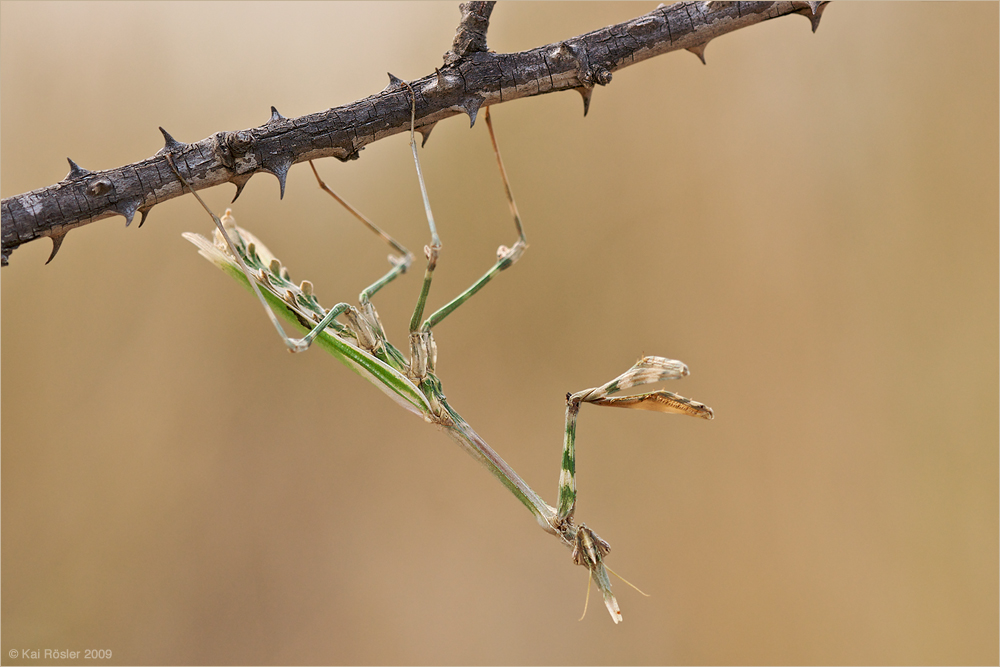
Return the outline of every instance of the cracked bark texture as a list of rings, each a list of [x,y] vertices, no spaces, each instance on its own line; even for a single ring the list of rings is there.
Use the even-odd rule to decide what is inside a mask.
[[[276,175],[284,194],[285,177],[292,164],[330,156],[345,161],[356,159],[367,144],[409,130],[411,103],[409,88],[390,73],[388,86],[380,92],[356,102],[296,118],[285,118],[272,106],[269,121],[255,128],[218,133],[192,144],[181,143],[163,129],[164,147],[150,158],[114,169],[92,172],[70,161],[70,171],[60,183],[2,200],[2,265],[7,266],[10,254],[22,244],[46,236],[53,240],[52,260],[70,229],[121,214],[128,225],[139,212],[141,226],[154,205],[185,193],[164,157],[169,153],[196,190],[233,182],[237,198],[248,180],[259,171]],[[646,15],[555,43],[516,53],[499,54],[486,51],[486,34],[493,2],[472,2],[461,5],[461,21],[442,68],[408,83],[416,95],[416,127],[426,142],[436,122],[464,112],[474,125],[480,107],[537,95],[574,89],[582,95],[586,115],[594,87],[610,84],[614,71],[664,53],[685,48],[703,59],[704,47],[714,37],[788,14],[802,14],[809,18],[815,31],[826,2],[709,2],[693,1],[660,6]]]

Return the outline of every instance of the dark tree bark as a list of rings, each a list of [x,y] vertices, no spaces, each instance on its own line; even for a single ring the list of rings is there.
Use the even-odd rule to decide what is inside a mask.
[[[559,42],[516,53],[500,54],[487,51],[486,36],[493,2],[471,2],[461,5],[462,17],[451,49],[445,55],[443,67],[407,84],[390,74],[390,84],[379,93],[347,105],[296,118],[285,118],[272,107],[270,120],[258,127],[232,132],[221,132],[193,144],[180,143],[163,130],[165,147],[149,158],[111,170],[91,172],[70,161],[70,173],[57,184],[2,200],[2,265],[6,266],[11,253],[22,244],[48,235],[53,241],[52,260],[69,230],[113,215],[124,215],[127,224],[140,212],[140,227],[154,205],[185,193],[167,161],[167,153],[196,190],[233,182],[237,198],[248,180],[259,171],[277,176],[283,193],[286,174],[294,163],[331,156],[344,161],[355,159],[366,144],[410,129],[411,93],[416,96],[416,128],[426,141],[436,122],[464,112],[474,124],[479,108],[520,98],[572,89],[581,93],[586,115],[595,85],[607,86],[616,70],[666,52],[685,48],[703,59],[705,44],[720,35],[787,14],[807,15],[815,31],[826,2],[712,2],[688,1],[660,7],[643,16]]]

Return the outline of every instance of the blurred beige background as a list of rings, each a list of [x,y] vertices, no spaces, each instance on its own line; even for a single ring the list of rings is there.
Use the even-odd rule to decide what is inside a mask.
[[[607,381],[645,352],[685,360],[693,375],[667,387],[715,407],[716,421],[583,408],[578,432],[579,516],[614,545],[609,564],[653,597],[616,585],[626,622],[615,628],[596,602],[580,623],[587,575],[508,493],[450,440],[400,409],[321,351],[288,356],[254,300],[196,254],[180,233],[212,225],[190,196],[159,205],[141,230],[116,217],[72,232],[51,266],[48,240],[26,245],[2,272],[2,664],[12,648],[112,649],[117,664],[442,663],[582,664],[619,663],[997,663],[998,655],[998,10],[996,3],[832,4],[815,36],[802,16],[787,17],[715,40],[707,49],[708,67],[681,51],[621,71],[595,96],[587,119],[575,92],[497,106],[494,119],[532,248],[521,262],[436,330],[440,371],[451,402],[545,498],[555,500],[565,393]],[[4,3],[0,28],[3,197],[49,185],[66,175],[66,155],[88,169],[110,168],[149,156],[160,148],[159,124],[183,142],[261,124],[274,104],[286,117],[310,113],[376,93],[392,74],[411,80],[438,66],[458,20],[457,4]],[[273,177],[255,177],[235,207],[237,220],[264,238],[297,278],[310,278],[327,306],[354,296],[384,270],[386,250],[317,190],[307,167],[295,167],[282,203]],[[444,246],[431,301],[439,305],[470,283],[514,237],[484,125],[455,118],[437,127],[421,157]],[[415,250],[428,238],[405,136],[367,147],[358,163],[319,165],[328,183]],[[490,48],[514,52],[647,13],[656,3],[501,3],[493,13]],[[419,284],[418,270],[377,297],[390,337],[400,343]],[[206,193],[220,214],[234,192],[228,185]]]

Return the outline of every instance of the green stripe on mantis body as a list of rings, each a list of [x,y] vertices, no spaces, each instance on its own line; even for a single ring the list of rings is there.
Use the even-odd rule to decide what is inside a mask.
[[[408,410],[427,419],[432,419],[433,412],[426,396],[401,371],[391,365],[393,357],[403,358],[398,351],[382,360],[360,348],[329,327],[316,337],[315,342],[352,370],[372,383]],[[303,322],[310,322],[318,313],[303,306],[302,289],[292,286],[287,288],[296,303],[294,308],[285,300],[274,293],[270,284],[257,280],[264,298],[277,314],[305,332],[311,328]],[[203,256],[250,290],[250,285],[243,271],[229,255],[203,236],[185,232],[184,237],[196,245]],[[238,232],[244,241],[250,241],[242,246],[248,251],[243,255],[249,266],[268,273],[268,281],[278,282],[275,277],[291,285],[279,272],[277,276],[271,271],[273,256],[257,239],[241,228]]]
[[[576,493],[575,468],[575,453],[576,417],[580,408],[580,402],[571,400],[567,397],[566,420],[565,427],[564,444],[559,482],[557,511],[559,520],[563,521],[572,518],[575,509]]]

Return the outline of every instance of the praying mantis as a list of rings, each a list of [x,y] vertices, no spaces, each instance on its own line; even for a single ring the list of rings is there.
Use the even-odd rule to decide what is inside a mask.
[[[402,406],[443,430],[485,467],[532,513],[541,527],[571,549],[573,562],[586,568],[604,598],[605,605],[616,625],[623,618],[604,564],[611,547],[584,523],[575,523],[576,498],[575,447],[577,417],[582,403],[687,415],[711,420],[714,411],[701,403],[664,390],[614,397],[617,392],[688,375],[689,369],[680,361],[646,355],[624,373],[606,384],[566,395],[566,421],[556,507],[549,505],[484,441],[447,401],[436,373],[437,348],[431,331],[497,275],[519,261],[528,245],[497,142],[488,106],[485,118],[518,238],[512,247],[500,246],[495,264],[467,289],[427,317],[423,317],[441,247],[415,143],[415,92],[403,81],[411,96],[410,144],[430,232],[423,283],[409,325],[409,356],[405,355],[388,340],[371,299],[376,293],[408,270],[414,259],[410,252],[329,188],[310,161],[319,186],[392,248],[389,271],[359,294],[359,308],[343,302],[328,310],[319,305],[309,281],[293,284],[288,271],[254,235],[238,227],[229,209],[220,220],[189,184],[168,152],[167,160],[176,177],[192,192],[216,224],[213,240],[189,232],[183,236],[198,247],[200,254],[255,293],[290,352],[303,352],[315,342]],[[287,336],[275,312],[306,333],[301,339]]]

